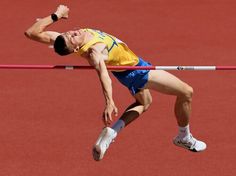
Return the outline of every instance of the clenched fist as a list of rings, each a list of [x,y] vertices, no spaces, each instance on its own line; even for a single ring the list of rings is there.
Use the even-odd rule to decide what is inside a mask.
[[[68,18],[69,8],[67,6],[63,5],[59,5],[57,8],[56,12],[54,13],[56,14],[58,18]]]

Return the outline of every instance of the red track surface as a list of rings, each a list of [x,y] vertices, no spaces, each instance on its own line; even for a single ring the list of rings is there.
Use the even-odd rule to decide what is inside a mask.
[[[135,176],[200,176],[231,176],[236,175],[236,143],[235,124],[236,110],[235,105],[236,71],[186,71],[173,73],[194,87],[195,92],[191,122],[191,129],[194,136],[203,140],[209,145],[204,153],[192,153],[172,145],[172,138],[178,133],[173,113],[174,98],[153,92],[153,105],[142,117],[123,131],[109,150],[103,161],[99,162],[92,161],[91,148],[102,128],[102,124],[99,117],[103,109],[103,98],[98,80],[94,71],[38,70],[0,70],[1,83],[0,94],[0,176],[7,176]],[[236,17],[236,2],[232,0],[135,0],[105,1],[72,0],[64,1],[71,9],[69,21],[61,21],[50,29],[69,30],[75,26],[97,28],[113,34],[121,38],[139,55],[156,65],[235,65]],[[60,58],[45,46],[31,41],[24,37],[23,32],[33,23],[35,18],[47,15],[55,9],[59,2],[55,0],[45,1],[16,1],[0,0],[0,7],[1,25],[0,64],[85,64],[81,58],[69,57]],[[128,95],[128,91],[114,79],[114,98],[121,113],[132,100]]]

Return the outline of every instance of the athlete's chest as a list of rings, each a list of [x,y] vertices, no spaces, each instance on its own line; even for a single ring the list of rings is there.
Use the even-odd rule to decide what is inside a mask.
[[[109,56],[109,51],[108,53],[107,45],[103,43],[97,43],[93,45],[92,45],[88,50],[81,55],[83,57],[87,59],[88,60],[90,59],[92,52],[96,52],[96,55],[100,57],[100,59],[104,60],[104,61],[108,60]]]

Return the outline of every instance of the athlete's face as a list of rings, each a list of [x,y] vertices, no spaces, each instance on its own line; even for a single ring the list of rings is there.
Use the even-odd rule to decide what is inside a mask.
[[[75,49],[79,47],[81,47],[82,44],[84,40],[85,33],[84,31],[80,29],[81,30],[72,30],[67,32],[63,34],[61,34],[65,37],[67,45],[68,46],[72,49],[74,50]]]

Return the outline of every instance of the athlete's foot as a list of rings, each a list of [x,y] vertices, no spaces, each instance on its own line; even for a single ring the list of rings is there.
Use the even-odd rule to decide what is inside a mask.
[[[103,159],[105,153],[111,143],[117,135],[117,134],[112,128],[108,127],[107,127],[105,128],[104,128],[97,140],[93,148],[93,156],[94,160],[99,161],[102,159]]]
[[[182,140],[178,135],[175,139],[174,137],[173,143],[177,146],[187,149],[193,152],[199,152],[205,150],[207,146],[206,143],[203,142],[196,139],[191,135],[190,134],[190,138],[187,140]]]

